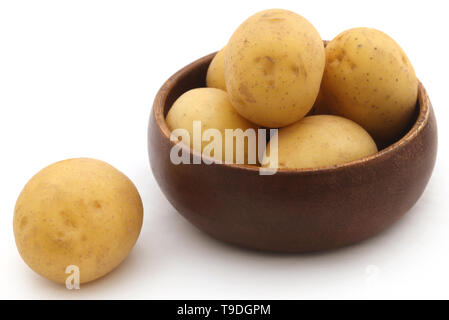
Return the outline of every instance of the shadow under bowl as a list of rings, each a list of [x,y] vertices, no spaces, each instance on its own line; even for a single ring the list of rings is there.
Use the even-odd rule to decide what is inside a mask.
[[[259,175],[259,167],[243,165],[211,164],[173,164],[170,158],[170,151],[175,144],[170,139],[170,131],[165,121],[165,116],[175,100],[183,93],[193,88],[204,87],[207,69],[214,55],[210,54],[183,68],[166,81],[157,94],[151,114],[148,132],[149,157],[154,176],[164,194],[177,211],[198,228],[218,239],[236,245],[259,250],[296,253],[331,249],[351,244],[373,236],[391,225],[406,213],[421,196],[430,178],[435,162],[437,150],[437,128],[435,116],[425,88],[419,82],[419,93],[415,119],[401,139],[371,157],[345,164],[321,169],[282,169],[273,175]],[[192,160],[200,155],[186,147]]]

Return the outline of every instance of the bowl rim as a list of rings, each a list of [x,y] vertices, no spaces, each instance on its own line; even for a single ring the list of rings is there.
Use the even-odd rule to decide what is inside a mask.
[[[405,147],[415,138],[419,135],[428,122],[431,108],[429,98],[425,88],[418,78],[418,97],[417,102],[419,109],[418,115],[413,125],[405,135],[400,139],[387,147],[368,157],[337,165],[324,167],[310,168],[278,168],[275,174],[304,173],[317,173],[332,172],[344,169],[378,161],[390,156],[396,151]],[[162,86],[158,91],[154,100],[152,111],[157,126],[163,137],[167,139],[173,146],[179,143],[171,140],[170,137],[171,132],[165,120],[164,109],[168,96],[171,91],[183,77],[200,65],[213,58],[217,52],[214,52],[194,61],[182,68],[170,77]],[[201,160],[201,164],[221,166],[231,169],[255,172],[259,172],[261,167],[253,165],[241,164],[229,164],[202,154],[181,142],[180,147],[188,152],[189,156],[199,157],[207,160],[207,163]]]

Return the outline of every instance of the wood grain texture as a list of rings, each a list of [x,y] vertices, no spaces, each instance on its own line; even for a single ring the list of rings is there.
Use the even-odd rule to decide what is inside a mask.
[[[148,133],[149,157],[153,173],[161,189],[171,204],[195,226],[216,238],[240,246],[261,250],[296,253],[331,249],[351,244],[373,236],[386,228],[403,216],[416,202],[423,192],[430,178],[435,162],[437,150],[437,132],[436,121],[432,107],[424,87],[420,84],[416,116],[408,131],[400,140],[371,157],[346,164],[323,169],[313,169],[279,170],[274,176],[260,176],[257,167],[219,164],[173,165],[170,160],[170,150],[174,144],[169,140],[170,132],[165,122],[165,115],[178,96],[190,89],[205,86],[206,69],[215,54],[211,54],[198,60],[182,69],[166,81],[156,96],[150,118]],[[188,148],[191,157],[199,156]]]

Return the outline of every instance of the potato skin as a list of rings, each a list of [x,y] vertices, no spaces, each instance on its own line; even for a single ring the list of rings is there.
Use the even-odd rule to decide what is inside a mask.
[[[105,162],[93,159],[80,158],[61,161],[53,164],[40,171],[26,184],[19,197],[15,206],[13,227],[17,247],[20,254],[29,267],[44,277],[59,283],[64,283],[69,275],[64,272],[68,265],[78,265],[80,272],[80,282],[85,283],[96,279],[108,273],[119,265],[127,256],[137,240],[141,229],[143,217],[143,207],[138,191],[130,180],[122,173]]]
[[[325,103],[334,113],[348,118],[363,126],[379,144],[388,144],[399,138],[410,122],[417,102],[418,82],[413,68],[408,58],[398,44],[386,34],[378,30],[366,28],[358,28],[345,31],[339,35],[326,46],[326,66],[322,86]]]
[[[316,100],[311,110],[308,115],[333,115],[332,110],[328,107],[327,103],[324,98],[323,91],[324,90],[320,90]]]
[[[230,96],[232,104],[241,115],[251,121],[262,126],[275,128],[288,125],[301,119],[311,110],[319,90],[325,63],[325,56],[324,45],[319,34],[307,20],[293,12],[279,9],[272,9],[257,13],[245,21],[235,32],[228,43],[225,55],[225,78],[227,90]]]
[[[169,128],[172,131],[179,128],[185,129],[189,132],[190,138],[190,147],[194,148],[192,141],[193,139],[193,120],[201,121],[202,127],[202,132],[208,129],[218,129],[221,133],[223,145],[222,157],[217,159],[225,161],[225,129],[236,129],[240,128],[244,131],[248,129],[253,129],[257,130],[258,126],[250,122],[238,114],[231,104],[228,94],[222,90],[214,88],[196,88],[185,93],[178,98],[170,109],[166,117],[166,121]],[[247,163],[248,157],[248,152],[247,143],[245,143],[245,157],[244,162]],[[196,151],[202,152],[205,146],[210,143],[207,141],[202,141],[201,150]],[[236,158],[235,145],[234,147],[234,163]]]
[[[217,53],[211,62],[208,69],[206,79],[206,83],[207,87],[220,89],[226,91],[226,87],[224,75],[224,53],[226,46]]]
[[[373,155],[377,152],[377,147],[375,143],[368,133],[360,126],[352,121],[338,116],[328,115],[307,116],[298,122],[287,127],[279,129],[278,134],[278,168],[287,168],[294,169],[327,167],[349,162]],[[265,167],[269,167],[271,164],[263,162]],[[270,143],[267,147],[270,152]]]

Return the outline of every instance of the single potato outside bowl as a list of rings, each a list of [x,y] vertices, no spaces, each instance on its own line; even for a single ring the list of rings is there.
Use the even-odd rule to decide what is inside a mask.
[[[175,100],[183,93],[193,88],[204,87],[208,67],[215,54],[210,54],[183,68],[166,81],[156,96],[149,123],[148,138],[149,155],[152,171],[161,189],[171,204],[186,218],[198,228],[218,239],[236,245],[261,250],[296,253],[331,249],[351,244],[373,236],[386,228],[403,216],[416,202],[422,194],[430,178],[435,162],[437,150],[437,126],[433,110],[425,89],[420,82],[416,114],[408,130],[400,140],[371,157],[345,164],[321,169],[281,169],[274,175],[260,176],[258,167],[242,165],[210,164],[173,164],[170,159],[170,151],[174,144],[170,139],[170,132],[165,121],[165,116]],[[190,157],[199,157],[198,153],[194,152],[187,147]]]

